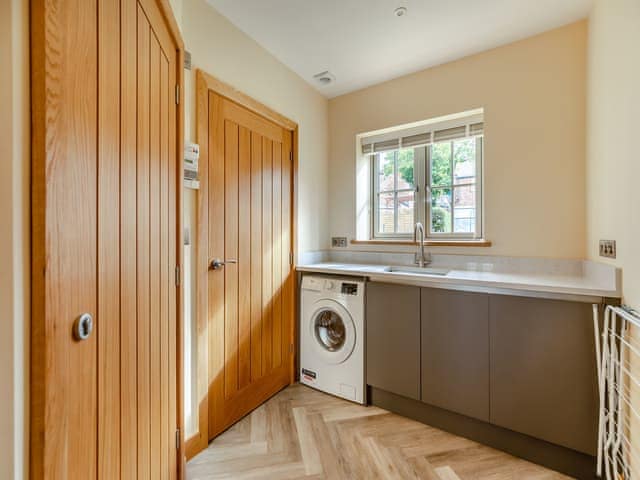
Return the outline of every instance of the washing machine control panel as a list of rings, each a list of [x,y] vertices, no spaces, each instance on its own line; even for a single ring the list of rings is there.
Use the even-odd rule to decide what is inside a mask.
[[[336,283],[334,280],[325,280],[325,284],[324,286],[325,290],[332,291],[334,291],[336,286],[337,281]]]
[[[351,297],[362,296],[364,293],[364,282],[349,281],[349,279],[323,278],[321,277],[305,276],[302,281],[301,290],[312,291],[319,293],[326,292],[343,296],[353,296]]]
[[[341,282],[341,293],[347,295],[357,295],[358,293],[358,284],[354,283]]]
[[[344,295],[350,295],[354,296],[358,295],[358,284],[345,281],[339,281],[335,280],[327,279],[324,284],[324,290],[332,292],[340,293]]]

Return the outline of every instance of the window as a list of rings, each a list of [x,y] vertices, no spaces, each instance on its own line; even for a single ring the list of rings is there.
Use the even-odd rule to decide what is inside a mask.
[[[480,216],[480,191],[478,182],[480,171],[482,144],[482,139],[478,137],[460,139],[434,143],[428,147],[428,175],[425,187],[428,206],[428,213],[427,220],[429,236],[434,237],[469,237],[474,238],[481,233]]]
[[[376,232],[381,236],[403,234],[412,234],[415,221],[415,203],[416,192],[414,176],[414,149],[400,149],[382,153],[374,157],[375,204],[378,215],[376,215]]]
[[[458,240],[482,238],[482,169],[483,129],[482,116],[477,113],[458,119],[393,130],[380,136],[364,137],[362,141],[362,152],[370,157],[372,175],[371,184],[372,214],[371,223],[372,237],[381,239],[412,238],[415,222],[423,222],[427,237],[436,240],[458,239]]]

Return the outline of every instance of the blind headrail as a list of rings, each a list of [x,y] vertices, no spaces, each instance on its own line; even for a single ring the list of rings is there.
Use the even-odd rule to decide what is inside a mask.
[[[423,146],[436,142],[484,135],[484,123],[483,112],[469,115],[437,122],[429,121],[422,125],[414,125],[405,128],[401,127],[370,135],[364,135],[360,137],[361,153],[367,155],[403,148]]]

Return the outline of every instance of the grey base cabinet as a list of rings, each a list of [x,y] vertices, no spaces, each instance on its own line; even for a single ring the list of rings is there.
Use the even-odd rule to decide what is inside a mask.
[[[429,288],[421,288],[421,373],[422,379],[421,398],[423,402],[474,418],[489,422],[489,306],[488,295]]]
[[[372,387],[439,408],[590,455],[595,454],[598,409],[595,349],[591,304],[586,303],[375,283],[369,283],[367,288],[366,383]]]
[[[420,396],[420,288],[411,286],[368,283],[366,293],[366,381],[369,385],[409,398],[419,400]]]
[[[490,359],[491,423],[582,452],[593,455],[596,449],[598,403],[593,324],[591,320],[592,308],[590,304],[564,301],[494,295],[490,296]]]

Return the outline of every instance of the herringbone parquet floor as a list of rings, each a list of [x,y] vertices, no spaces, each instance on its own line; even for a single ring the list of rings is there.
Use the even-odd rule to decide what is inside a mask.
[[[450,434],[374,407],[363,407],[322,393],[301,385],[293,385],[282,391],[214,440],[207,449],[188,462],[187,475],[188,480],[229,479],[367,479],[485,480],[552,480],[569,478],[562,475],[469,440]]]

